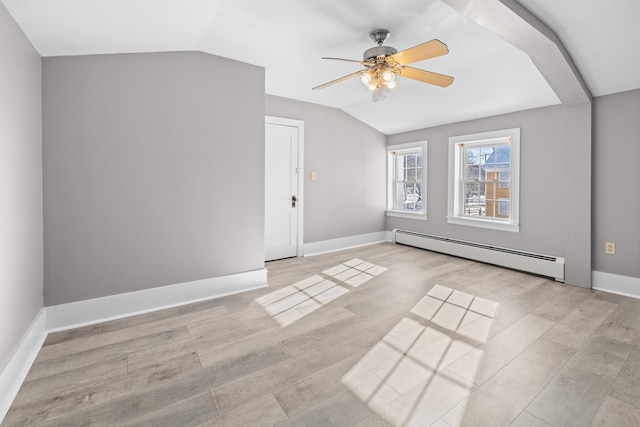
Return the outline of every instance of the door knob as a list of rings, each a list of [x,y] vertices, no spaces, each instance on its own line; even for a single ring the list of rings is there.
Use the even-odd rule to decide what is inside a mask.
[[[297,199],[295,195],[292,195],[292,200],[291,198],[292,204],[292,208],[296,208],[296,205]]]

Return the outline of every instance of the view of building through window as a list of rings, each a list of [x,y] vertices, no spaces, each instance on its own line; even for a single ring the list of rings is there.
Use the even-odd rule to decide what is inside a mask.
[[[462,216],[483,217],[494,219],[509,219],[510,215],[511,187],[510,181],[511,175],[511,146],[507,143],[501,144],[484,144],[463,145],[462,161],[464,162],[462,187],[464,192],[463,209]]]
[[[519,233],[519,198],[520,128],[507,129],[449,137],[449,181],[447,215],[447,223]]]

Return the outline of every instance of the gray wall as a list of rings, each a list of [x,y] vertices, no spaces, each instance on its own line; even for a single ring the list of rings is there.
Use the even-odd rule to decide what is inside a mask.
[[[305,124],[304,241],[308,243],[381,231],[385,230],[386,165],[386,136],[342,111],[337,109],[289,99],[266,95],[266,115],[302,120]],[[312,170],[317,173],[317,180],[312,182],[310,178]]]
[[[590,287],[591,277],[590,231],[591,225],[591,104],[583,104],[570,107],[556,106],[531,110],[393,135],[388,138],[389,145],[400,143],[428,139],[427,201],[428,221],[423,221],[389,217],[386,224],[389,229],[398,228],[518,249],[565,257],[566,261],[565,282],[584,287]],[[520,233],[490,230],[447,223],[448,137],[509,128],[521,127]]]
[[[4,370],[18,343],[33,321],[43,304],[42,182],[41,58],[0,2],[0,97],[0,373]]]
[[[43,58],[44,260],[45,305],[52,305],[259,269],[264,267],[264,72],[262,68],[197,52],[162,53]]]
[[[593,270],[633,277],[640,278],[640,199],[638,187],[640,180],[640,89],[596,98],[594,102],[594,152],[593,184],[594,188],[593,207]],[[603,247],[607,241],[616,243],[616,255],[606,255]]]

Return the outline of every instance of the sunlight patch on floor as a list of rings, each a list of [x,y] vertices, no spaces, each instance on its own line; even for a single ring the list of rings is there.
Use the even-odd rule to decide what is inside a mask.
[[[355,258],[351,260],[324,271],[322,273],[345,283],[353,287],[357,287],[372,279],[376,276],[387,270],[386,268]]]
[[[412,316],[403,318],[364,356],[342,377],[342,382],[375,412],[395,426],[428,426],[435,422],[477,387],[474,383],[447,370],[446,367],[463,356],[474,350],[478,356],[472,360],[476,371],[482,361],[482,351],[476,348],[487,340],[492,330],[493,320],[499,305],[494,302],[436,284],[411,310]]]
[[[329,280],[325,279],[319,275],[315,275],[291,285],[285,287],[259,298],[255,300],[267,313],[283,327],[291,324],[350,291],[348,289]]]
[[[319,275],[315,275],[293,284],[282,288],[254,300],[283,328],[299,320],[323,306],[348,293],[349,289],[335,282],[342,282],[353,287],[358,287],[387,270],[386,268],[355,258],[324,271]]]

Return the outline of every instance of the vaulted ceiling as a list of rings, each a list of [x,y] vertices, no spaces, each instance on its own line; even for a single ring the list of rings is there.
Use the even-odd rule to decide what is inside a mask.
[[[391,1],[350,0],[263,1],[252,0],[1,0],[42,56],[199,50],[266,68],[266,93],[339,108],[377,129],[388,134],[555,104],[587,102],[592,94],[596,96],[640,88],[640,27],[635,22],[640,16],[640,3],[636,0],[519,0],[403,0]],[[412,66],[456,77],[452,86],[442,88],[406,79],[382,102],[374,103],[357,78],[314,92],[312,87],[359,70],[360,64],[323,60],[322,56],[361,59],[363,51],[374,45],[368,33],[375,28],[387,28],[392,32],[385,44],[402,50],[435,38],[448,44],[448,55],[417,63]],[[223,83],[224,75],[211,77]]]

